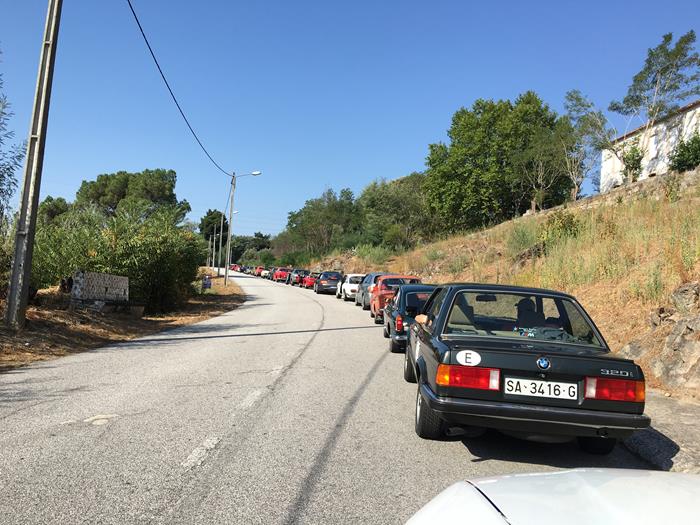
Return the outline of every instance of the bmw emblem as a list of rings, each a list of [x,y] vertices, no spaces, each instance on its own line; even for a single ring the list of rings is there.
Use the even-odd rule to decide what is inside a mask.
[[[539,357],[536,362],[538,367],[542,370],[547,370],[551,367],[551,363],[549,359],[548,358],[543,356],[544,357]]]

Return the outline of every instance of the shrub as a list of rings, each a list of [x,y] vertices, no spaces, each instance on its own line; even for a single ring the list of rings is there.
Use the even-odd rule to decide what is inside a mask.
[[[375,246],[367,244],[356,246],[355,251],[356,255],[367,263],[377,265],[382,264],[387,261],[389,257],[393,255],[392,250],[382,245]]]
[[[664,177],[662,182],[664,193],[669,202],[674,202],[678,201],[681,195],[680,188],[680,181],[677,175],[668,175]]]
[[[555,244],[563,239],[570,238],[575,238],[578,234],[580,230],[580,223],[573,213],[565,210],[558,210],[549,214],[546,219],[540,230],[539,239],[545,251],[550,248]]]
[[[536,221],[519,221],[513,225],[506,237],[506,250],[510,258],[515,258],[538,243],[538,230]]]
[[[669,157],[670,162],[669,166],[673,171],[681,172],[691,170],[700,165],[700,135],[696,131],[687,141],[681,140],[676,146]]]
[[[38,288],[57,284],[61,278],[71,275],[78,269],[115,274],[129,277],[131,300],[145,303],[147,311],[152,313],[170,310],[183,302],[192,291],[192,283],[196,279],[199,263],[206,250],[203,240],[189,229],[178,225],[180,214],[176,208],[162,208],[152,213],[138,205],[118,211],[112,218],[93,207],[77,208],[62,215],[49,225],[39,225],[36,235],[32,272],[32,284]]]
[[[627,182],[636,182],[642,170],[642,161],[644,153],[637,145],[633,145],[625,151],[622,158],[624,166],[623,173]]]

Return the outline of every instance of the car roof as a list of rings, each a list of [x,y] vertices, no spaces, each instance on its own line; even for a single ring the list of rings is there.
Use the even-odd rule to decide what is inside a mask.
[[[402,278],[421,279],[418,276],[409,274],[388,274],[380,276],[378,280],[382,280],[392,278]]]
[[[400,287],[401,291],[404,293],[415,291],[430,291],[435,289],[438,285],[428,284],[405,284]]]
[[[553,295],[568,298],[575,300],[575,297],[564,292],[541,288],[516,286],[515,285],[479,283],[457,282],[440,284],[441,287],[451,287],[460,290],[467,289],[477,291],[489,291],[508,292]]]

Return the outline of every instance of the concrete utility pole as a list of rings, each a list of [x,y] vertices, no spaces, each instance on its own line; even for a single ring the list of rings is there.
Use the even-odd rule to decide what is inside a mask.
[[[224,274],[225,278],[224,283],[226,287],[228,283],[229,268],[230,266],[231,249],[232,227],[232,220],[234,205],[234,197],[236,186],[236,176],[234,172],[231,177],[231,187],[229,208],[228,229],[227,235],[226,258],[225,269]]]
[[[207,267],[211,267],[211,247],[212,241],[211,236],[208,240],[207,260],[206,265]]]
[[[37,211],[39,199],[52,84],[62,5],[62,0],[49,0],[44,36],[41,52],[30,130],[27,146],[27,156],[24,173],[24,179],[15,239],[13,262],[5,313],[5,324],[12,329],[21,329],[25,325],[35,232]]]
[[[217,276],[221,275],[220,274],[219,268],[221,267],[221,254],[222,250],[223,232],[224,221],[225,209],[224,212],[221,212],[221,223],[220,228],[219,247],[217,271]]]
[[[212,243],[210,247],[211,255],[211,267],[212,269],[216,267],[216,223],[214,226],[213,240]],[[218,268],[217,270],[217,276],[218,274]]]

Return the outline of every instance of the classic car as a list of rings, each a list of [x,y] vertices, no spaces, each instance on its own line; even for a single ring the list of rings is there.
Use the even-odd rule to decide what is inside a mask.
[[[338,284],[336,293],[336,297],[340,299],[341,298],[346,301],[353,299],[357,291],[359,284],[364,277],[364,274],[346,274]]]
[[[338,283],[342,278],[342,273],[335,271],[325,271],[320,274],[318,278],[314,284],[314,292],[318,294],[322,293],[333,292],[335,293]]]
[[[391,352],[401,352],[405,350],[407,338],[415,317],[422,309],[435,287],[434,285],[418,284],[408,284],[400,287],[395,297],[386,304],[383,315],[384,323],[384,336],[390,339],[389,348]]]
[[[451,426],[472,429],[493,428],[517,437],[535,440],[558,438],[563,440],[577,438],[581,448],[589,453],[608,454],[614,449],[616,441],[650,425],[650,418],[644,414],[645,398],[645,382],[642,369],[631,360],[614,356],[595,324],[574,297],[560,292],[513,286],[457,283],[438,286],[416,318],[411,337],[412,355],[408,362],[418,384],[415,406],[415,431],[421,438],[440,439]]]
[[[422,283],[419,277],[411,275],[386,275],[378,277],[375,284],[370,293],[370,316],[374,318],[376,324],[383,324],[383,310],[388,301],[392,299],[401,285]]]

